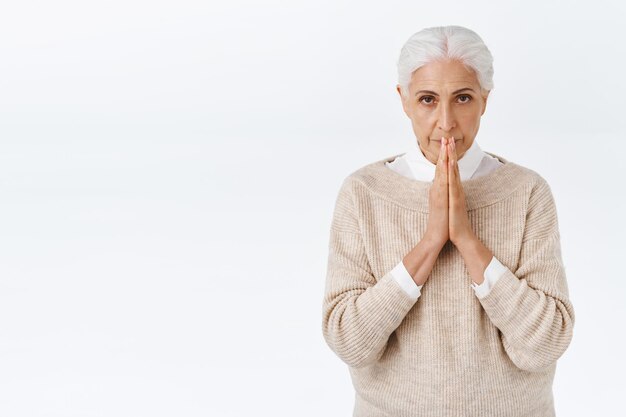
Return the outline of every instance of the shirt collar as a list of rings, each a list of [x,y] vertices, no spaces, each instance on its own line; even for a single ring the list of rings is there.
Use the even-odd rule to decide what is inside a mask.
[[[405,155],[406,161],[415,179],[423,181],[430,181],[434,180],[436,166],[424,156],[417,142],[413,145]],[[475,138],[473,142],[462,158],[458,160],[459,173],[462,181],[471,178],[480,164],[485,154],[479,146]]]

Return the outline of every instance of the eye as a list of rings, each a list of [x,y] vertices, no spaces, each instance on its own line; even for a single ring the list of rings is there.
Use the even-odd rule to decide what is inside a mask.
[[[422,96],[418,101],[423,104],[429,105],[433,103],[434,101],[434,97],[432,96]],[[462,100],[460,101],[462,104],[470,102],[470,101],[474,99],[469,95],[466,94],[460,95],[457,97]]]

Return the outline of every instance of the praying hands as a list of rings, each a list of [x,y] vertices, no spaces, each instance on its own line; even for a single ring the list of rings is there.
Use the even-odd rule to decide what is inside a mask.
[[[467,212],[465,196],[460,178],[456,150],[454,144],[454,138],[442,138],[436,167],[434,180],[429,191],[429,214],[425,233],[421,240],[403,259],[404,266],[414,280],[417,285],[423,285],[428,278],[441,250],[449,239],[456,247],[463,258],[470,276],[475,284],[482,284],[484,280],[484,272],[494,256],[490,250],[482,244],[472,229]]]
[[[442,137],[441,154],[440,158],[447,177],[449,238],[460,252],[466,264],[472,280],[477,284],[482,284],[484,277],[484,272],[494,254],[482,244],[472,229],[467,212],[465,198],[460,176],[454,138],[448,140]]]

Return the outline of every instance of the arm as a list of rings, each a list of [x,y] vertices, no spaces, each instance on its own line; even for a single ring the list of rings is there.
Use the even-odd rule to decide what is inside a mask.
[[[487,266],[482,275],[483,283],[477,282],[472,282],[471,286],[474,290],[477,297],[482,298],[488,294],[493,287],[497,281],[504,273],[508,268],[501,263],[494,255],[490,262]]]
[[[351,196],[350,182],[345,181],[337,198],[330,233],[329,252],[325,291],[323,303],[323,334],[328,345],[347,365],[357,368],[369,365],[380,359],[387,345],[389,336],[393,333],[416,302],[417,298],[408,294],[389,271],[377,281],[372,272],[363,243]]]
[[[424,285],[417,285],[413,277],[410,275],[402,261],[401,261],[389,272],[393,275],[393,279],[397,281],[398,283],[409,296],[416,301],[421,294],[421,290]]]
[[[479,276],[483,283],[472,282],[470,286],[473,288],[477,297],[481,298],[487,295],[498,280],[508,268],[501,263],[495,256],[492,256],[490,263],[487,266],[483,274]],[[396,280],[411,297],[417,300],[421,294],[421,290],[424,284],[418,284],[418,282],[425,282],[419,278],[420,274],[416,274],[415,277],[412,276],[402,261],[395,266],[391,272]],[[417,264],[416,268],[423,266],[425,263]],[[427,270],[429,275],[432,269],[431,265]],[[414,250],[419,247],[417,245]],[[423,239],[420,244],[424,242]]]
[[[553,365],[568,347],[572,339],[575,316],[574,310],[569,298],[568,288],[561,253],[560,238],[556,208],[551,191],[545,180],[540,179],[530,197],[525,228],[518,265],[514,272],[507,268],[501,269],[501,275],[487,294],[478,298],[493,323],[501,332],[501,339],[505,350],[512,361],[520,369],[539,372]],[[480,271],[484,266],[485,257],[481,257],[487,250],[478,239],[473,239],[458,246],[467,264],[469,271]]]
[[[432,270],[443,245],[437,243],[429,237],[427,231],[424,236],[412,250],[395,266],[391,272],[394,278],[413,299],[417,300],[421,294],[421,290]]]

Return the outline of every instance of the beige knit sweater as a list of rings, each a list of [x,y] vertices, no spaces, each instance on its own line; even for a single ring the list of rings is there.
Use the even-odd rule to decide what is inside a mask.
[[[328,265],[323,303],[323,334],[327,343],[340,359],[347,364],[355,390],[354,417],[412,416],[427,417],[555,416],[552,386],[557,360],[569,346],[573,335],[574,313],[562,260],[556,207],[549,185],[538,173],[487,151],[505,164],[482,177],[462,181],[469,219],[476,235],[509,270],[499,279],[486,297],[479,299],[470,286],[471,279],[460,253],[450,241],[445,244],[417,301],[413,301],[392,277],[389,271],[421,240],[427,223],[430,183],[404,177],[385,166],[385,162],[395,160],[397,154],[366,165],[353,172],[343,181],[336,200],[330,232]]]

